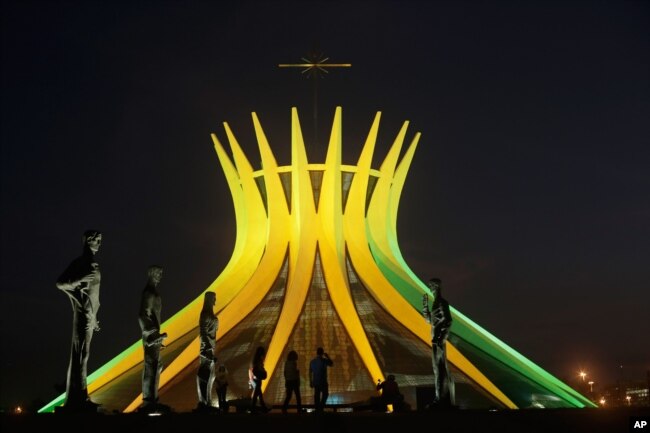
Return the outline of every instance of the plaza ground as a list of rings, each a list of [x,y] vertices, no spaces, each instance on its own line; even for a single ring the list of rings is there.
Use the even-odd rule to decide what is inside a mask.
[[[329,432],[344,433],[348,432],[407,433],[422,429],[431,433],[497,432],[502,433],[568,432],[615,433],[650,430],[648,425],[643,429],[632,429],[632,422],[637,419],[650,420],[650,408],[631,408],[609,409],[538,409],[493,411],[477,410],[457,410],[442,412],[430,412],[414,411],[406,413],[332,412],[302,414],[290,413],[285,415],[275,410],[267,414],[230,413],[220,414],[175,413],[159,416],[147,416],[139,414],[109,414],[67,415],[62,414],[18,415],[1,414],[0,430],[4,433],[41,432],[54,431],[100,433],[152,433],[213,431],[244,432],[303,432],[314,433]]]

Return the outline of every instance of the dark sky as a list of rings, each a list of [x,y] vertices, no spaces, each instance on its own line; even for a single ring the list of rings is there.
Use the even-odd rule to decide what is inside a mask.
[[[94,337],[89,368],[94,370],[141,337],[136,317],[147,265],[158,262],[166,268],[161,288],[164,320],[191,301],[220,274],[234,248],[234,211],[227,184],[209,136],[215,131],[225,145],[222,123],[227,120],[254,165],[259,168],[250,112],[257,112],[280,164],[289,163],[290,108],[297,106],[307,141],[313,136],[311,82],[295,70],[278,69],[277,63],[297,62],[316,45],[333,62],[352,62],[351,70],[335,70],[319,82],[319,135],[325,143],[336,106],[343,106],[344,163],[355,164],[376,110],[383,113],[374,166],[378,166],[404,120],[410,120],[408,141],[417,130],[423,134],[405,185],[398,218],[398,237],[405,260],[420,278],[441,277],[449,303],[560,379],[573,380],[582,367],[598,385],[622,378],[643,379],[650,366],[650,319],[650,3],[638,1],[435,2],[405,1],[189,2],[2,1],[1,239],[0,262],[2,367],[0,389],[2,406],[56,397],[55,384],[64,383],[69,353],[71,312],[69,302],[53,283],[70,261],[81,253],[81,235],[86,228],[101,229],[105,240],[97,257],[102,270],[100,333]],[[324,148],[313,149],[313,162],[323,162]]]

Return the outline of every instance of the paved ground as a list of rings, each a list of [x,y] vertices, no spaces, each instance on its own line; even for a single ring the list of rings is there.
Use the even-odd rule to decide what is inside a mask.
[[[606,433],[650,432],[649,424],[643,429],[632,429],[632,420],[643,419],[650,422],[650,408],[624,408],[617,409],[543,409],[491,411],[458,410],[447,412],[413,412],[394,414],[363,412],[341,413],[335,412],[284,415],[275,411],[267,414],[248,414],[244,413],[210,414],[182,413],[159,416],[148,416],[137,414],[76,415],[54,414],[28,415],[0,415],[0,431],[4,433],[45,432],[133,433],[205,432],[209,431],[234,433],[257,432],[299,432],[314,433],[329,432],[342,433],[351,432],[402,433],[421,432],[432,433],[497,432],[501,433],[518,432],[543,432],[547,433],[574,432]]]

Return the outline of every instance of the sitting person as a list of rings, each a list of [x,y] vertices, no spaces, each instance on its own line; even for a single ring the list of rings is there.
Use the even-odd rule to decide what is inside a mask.
[[[402,411],[405,409],[404,397],[400,391],[394,375],[389,374],[383,382],[379,381],[376,387],[377,391],[381,391],[381,396],[378,400],[379,409],[383,411],[388,410],[387,405],[392,405],[393,411],[397,412]]]
[[[220,411],[227,412],[228,410],[227,398],[228,378],[228,370],[224,364],[220,364],[217,370],[215,378],[219,409]]]

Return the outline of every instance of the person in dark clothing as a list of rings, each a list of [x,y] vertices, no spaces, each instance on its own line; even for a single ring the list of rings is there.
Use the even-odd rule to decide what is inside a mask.
[[[271,410],[265,405],[262,392],[262,383],[267,377],[267,373],[264,366],[264,362],[266,354],[266,350],[263,346],[259,346],[256,351],[249,367],[249,384],[252,388],[251,403],[250,411],[252,413],[256,412],[256,404],[259,399],[260,408],[263,412],[267,412]]]
[[[383,382],[380,380],[377,385],[376,389],[381,392],[381,398],[379,399],[381,406],[381,410],[384,411],[388,410],[387,406],[392,404],[393,411],[398,412],[404,410],[404,397],[401,393],[397,382],[394,375],[389,374]]]
[[[212,389],[215,377],[215,368],[216,358],[215,354],[216,338],[216,334],[218,327],[218,319],[213,310],[216,303],[216,296],[215,292],[209,291],[204,294],[204,302],[199,321],[199,334],[200,342],[199,365],[197,376],[198,410],[208,410],[212,408]]]
[[[224,364],[220,364],[216,371],[215,378],[216,388],[218,400],[219,410],[223,412],[228,412],[227,394],[228,384],[229,384],[228,377],[228,370]]]
[[[310,363],[310,387],[314,388],[314,403],[316,411],[323,411],[329,394],[329,389],[327,368],[333,366],[333,362],[329,357],[322,347],[317,347],[317,355]]]
[[[433,278],[429,281],[428,286],[431,290],[434,299],[430,310],[428,303],[428,295],[424,293],[423,300],[423,315],[431,326],[432,350],[432,362],[434,377],[434,388],[435,394],[434,401],[430,404],[431,408],[438,407],[452,407],[455,403],[455,389],[453,380],[450,374],[447,362],[446,349],[446,343],[452,323],[452,319],[448,302],[441,296],[441,279]]]
[[[87,389],[87,364],[89,359],[91,342],[94,332],[100,331],[97,313],[100,305],[99,298],[101,274],[98,264],[95,260],[95,255],[98,251],[102,241],[102,234],[96,230],[87,230],[83,236],[83,250],[82,255],[74,260],[65,270],[57,280],[56,287],[67,295],[70,300],[73,312],[72,327],[72,339],[70,359],[67,372],[65,409],[71,411],[96,411],[98,405],[90,400]]]
[[[142,294],[139,316],[139,324],[141,329],[144,354],[144,361],[142,377],[143,411],[147,410],[162,407],[158,402],[158,387],[160,374],[163,368],[160,353],[165,338],[167,338],[167,333],[161,333],[161,318],[162,300],[157,288],[162,278],[163,270],[160,266],[153,265],[148,268],[148,280]]]
[[[286,414],[291,397],[295,392],[298,413],[302,413],[300,386],[300,376],[297,364],[298,356],[297,351],[291,350],[288,354],[284,367],[284,372],[286,396],[283,405],[282,412]]]

